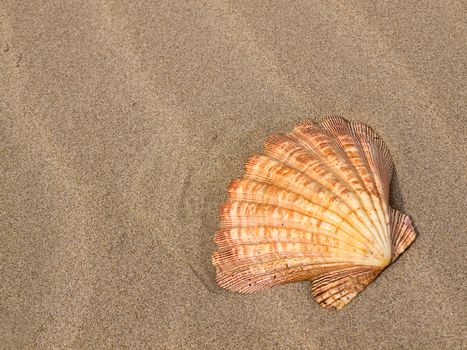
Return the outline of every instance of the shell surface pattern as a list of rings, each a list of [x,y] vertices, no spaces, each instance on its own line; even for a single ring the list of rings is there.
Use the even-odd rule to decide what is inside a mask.
[[[254,155],[246,162],[244,178],[233,180],[228,189],[228,200],[221,208],[221,226],[215,237],[218,248],[212,258],[217,274],[217,283],[228,290],[250,293],[290,282],[312,280],[312,293],[316,301],[323,307],[340,309],[348,303],[371,282],[415,240],[415,232],[409,217],[389,206],[389,186],[393,170],[393,165],[387,147],[375,132],[364,124],[349,122],[340,117],[328,117],[318,122],[305,122],[298,125],[287,135],[276,134],[267,138],[264,147],[264,155]]]

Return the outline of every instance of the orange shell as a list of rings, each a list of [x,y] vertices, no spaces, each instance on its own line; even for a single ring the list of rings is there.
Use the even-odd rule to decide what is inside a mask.
[[[410,218],[389,206],[389,187],[393,166],[388,150],[382,140],[366,125],[347,121],[339,117],[327,117],[318,123],[306,122],[297,125],[292,132],[286,135],[271,135],[265,142],[264,155],[254,155],[246,162],[244,178],[233,180],[228,189],[229,195],[228,201],[221,208],[221,227],[215,237],[218,249],[213,255],[212,260],[217,272],[217,283],[222,287],[237,292],[255,292],[278,285],[296,281],[312,280],[312,295],[322,307],[341,309],[369,284],[411,244],[416,237]]]

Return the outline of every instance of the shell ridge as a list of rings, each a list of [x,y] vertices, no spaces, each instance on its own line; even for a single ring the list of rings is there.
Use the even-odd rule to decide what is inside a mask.
[[[389,154],[386,147],[375,132],[370,128],[361,123],[348,123],[354,139],[358,145],[359,151],[366,163],[369,174],[374,174],[371,176],[379,193],[378,199],[383,212],[378,214],[383,216],[386,238],[389,243],[390,239],[389,204],[387,192],[392,174],[392,171],[386,173],[381,167],[382,162]],[[380,145],[376,149],[374,146],[373,140],[379,140]],[[374,158],[378,158],[379,162],[375,162]],[[389,158],[389,163],[393,163],[392,162]]]
[[[269,244],[258,245],[256,244],[251,246],[245,245],[217,252],[216,257],[217,261],[230,269],[243,266],[261,265],[280,260],[295,259],[311,259],[320,264],[330,262],[341,262],[357,264],[361,264],[366,261],[365,257],[351,252],[346,252],[346,256],[342,254],[342,249],[338,248],[334,250],[330,251],[329,246],[309,245],[300,245],[300,251],[278,251],[276,247]],[[327,248],[323,253],[316,250],[321,247]],[[303,264],[303,266],[309,266],[314,264]],[[251,250],[251,247],[258,249],[256,250]],[[310,251],[305,250],[309,248]]]
[[[369,164],[367,157],[367,153],[365,152],[361,143],[362,140],[355,133],[354,127],[361,124],[359,123],[351,123],[340,117],[328,117],[323,119],[320,123],[327,132],[328,130],[329,135],[334,141],[334,145],[340,145],[349,140],[345,138],[347,136],[351,138],[352,144],[358,152],[359,157],[365,164],[357,165],[353,159],[355,158],[349,155],[350,151],[344,146],[339,147],[343,151],[343,155],[353,167],[360,181],[369,193],[380,194],[375,176],[372,173],[372,169]],[[368,175],[371,181],[369,182],[364,179]],[[362,175],[362,167],[366,173]]]
[[[315,153],[320,153],[323,165],[328,167],[334,174],[341,179],[341,184],[344,185],[356,194],[362,207],[369,218],[373,228],[367,227],[379,241],[379,247],[387,256],[387,243],[379,232],[385,229],[378,215],[371,215],[376,209],[375,204],[368,193],[370,192],[365,185],[358,172],[354,167],[353,163],[349,160],[346,154],[339,154],[338,148],[335,141],[331,135],[317,125],[313,125],[313,129],[302,130],[298,128],[294,129],[295,140],[307,149]],[[318,137],[323,138],[326,143],[326,147],[321,146],[324,142],[315,144],[316,139],[312,139],[312,134],[314,138]],[[335,166],[336,170],[330,167],[326,162],[326,158],[334,159],[332,164],[340,164]],[[360,200],[363,194],[369,196],[369,201],[364,200]],[[343,162],[338,156],[344,158]],[[357,183],[351,180],[353,178]],[[327,157],[324,152],[328,153]],[[348,177],[350,174],[350,180]]]
[[[327,288],[332,287],[338,285],[339,281],[341,280],[349,274],[349,269],[341,269],[339,270],[333,271],[322,275],[315,279],[315,286],[313,287],[316,296],[320,296]],[[359,271],[354,274],[357,275],[362,273],[367,272],[366,270]]]
[[[229,199],[238,202],[249,202],[269,204],[280,208],[289,209],[311,218],[315,217],[320,221],[325,222],[343,231],[349,236],[359,235],[359,231],[350,224],[347,219],[338,212],[321,205],[310,200],[306,197],[293,191],[289,188],[280,188],[279,186],[257,182],[254,180],[245,179],[243,180],[234,180],[229,188]],[[274,194],[267,193],[268,187],[277,188],[288,194],[292,194],[296,196],[295,201],[285,198],[277,190]],[[307,204],[318,207],[321,211],[321,213],[315,211],[311,208],[306,208]],[[257,187],[249,187],[256,184],[264,186],[260,192]],[[337,216],[341,221],[332,220],[331,214]],[[241,185],[246,184],[246,189]],[[276,198],[271,196],[276,194]],[[281,205],[278,204],[281,200]]]
[[[243,270],[237,270],[226,274],[224,271],[218,272],[216,280],[219,285],[224,288],[235,291],[248,293],[270,288],[276,285],[297,281],[310,280],[325,272],[349,266],[349,263],[341,262],[332,262],[303,266],[299,265],[293,266],[287,266],[292,262],[292,259],[274,261],[280,263],[264,272],[257,272],[251,269],[256,266],[242,266]]]
[[[359,166],[356,162],[357,158],[365,162],[365,158],[351,134],[348,128],[348,124],[345,120],[341,119],[341,123],[337,124],[330,131],[326,127],[325,120],[318,124],[322,127],[321,131],[328,139],[329,147],[337,152],[344,159],[343,163],[349,165],[351,174],[359,183],[364,193],[368,193],[370,198],[369,205],[369,212],[376,210],[377,214],[373,221],[375,227],[380,228],[375,230],[377,234],[382,246],[387,246],[387,239],[385,240],[381,232],[384,232],[386,226],[380,214],[380,204],[379,199],[375,202],[374,196],[377,190],[373,183],[365,181],[364,176],[362,173],[362,166],[371,180],[373,180],[371,173],[368,168],[366,163]],[[359,157],[351,157],[348,153],[347,148],[343,146],[344,142],[340,137],[351,137],[355,148],[357,150]],[[386,254],[390,254],[388,250]]]
[[[340,309],[348,303],[374,280],[382,270],[378,270],[370,267],[362,266],[358,266],[350,268],[345,268],[340,271],[332,271],[324,274],[313,280],[312,285],[312,293],[314,298],[322,307],[327,308],[333,307],[337,309]]]
[[[391,262],[393,262],[412,244],[416,237],[416,233],[411,220],[409,216],[395,209],[391,208],[391,212],[390,219],[391,223],[392,249],[392,257]]]
[[[340,238],[326,233],[322,231],[317,231],[313,232],[309,231],[305,231],[297,228],[287,228],[287,231],[292,231],[295,236],[303,235],[302,236],[311,235],[310,239],[301,238],[297,239],[276,237],[272,238],[269,233],[267,233],[268,237],[259,237],[250,235],[246,238],[231,238],[232,231],[240,229],[245,231],[249,228],[254,228],[256,227],[265,231],[269,229],[276,229],[278,230],[285,229],[281,226],[264,225],[262,226],[245,226],[233,227],[229,229],[222,229],[216,233],[215,241],[218,245],[221,251],[228,248],[251,244],[260,244],[270,242],[273,240],[279,243],[300,243],[317,244],[310,240],[312,239],[316,240],[315,236],[321,236],[330,241],[334,240],[336,245],[335,247],[339,247],[338,244],[343,248],[347,248],[350,252],[357,248],[360,251],[367,257],[368,253],[361,249],[365,249],[362,247],[351,245]],[[241,232],[242,235],[247,233]]]
[[[358,216],[354,209],[337,194],[317,181],[308,174],[294,167],[294,165],[287,164],[270,156],[257,156],[255,155],[247,161],[245,176],[245,178],[262,183],[271,184],[288,190],[297,193],[301,190],[305,193],[303,196],[313,203],[318,202],[323,197],[328,197],[330,196],[335,206],[338,204],[348,209],[349,214],[354,213],[353,215],[358,219],[358,223],[348,221],[360,235],[368,241],[368,237],[360,232],[360,230],[365,229],[365,223]],[[266,162],[275,162],[275,165],[267,170],[267,174],[266,176],[258,168],[252,165],[253,163]],[[281,174],[275,171],[274,166],[281,166],[282,171],[285,168],[289,169],[287,175]],[[285,177],[290,174],[291,171],[297,172],[294,176],[295,182],[286,182]],[[309,182],[301,184],[301,182],[306,181],[303,178],[309,179]],[[310,197],[315,193],[315,198]],[[311,189],[307,188],[309,187],[314,187]],[[298,173],[300,177],[297,176]]]
[[[334,140],[334,144],[343,144],[344,155],[355,171],[357,177],[363,186],[370,195],[372,206],[376,212],[379,224],[379,229],[377,232],[380,240],[386,249],[386,256],[388,261],[391,254],[390,248],[388,205],[382,199],[377,184],[376,175],[370,166],[366,154],[363,150],[360,140],[355,134],[352,128],[353,123],[349,123],[344,118],[332,117],[330,118],[324,118],[319,124],[330,133],[330,137]],[[351,153],[357,151],[358,157],[352,157]],[[353,146],[354,150],[348,148]]]
[[[351,123],[350,127],[355,135],[357,136],[361,143],[367,156],[368,160],[372,159],[374,166],[374,171],[378,173],[381,180],[383,197],[387,202],[389,198],[389,186],[393,171],[393,163],[388,148],[376,132],[366,125],[362,123]]]
[[[246,220],[253,220],[256,225],[260,223],[260,219],[273,218],[274,214],[281,216],[274,218],[274,223],[275,222],[282,227],[297,228],[302,228],[306,231],[307,226],[315,227],[313,223],[314,218],[287,208],[275,206],[270,204],[249,202],[234,201],[225,203],[221,210],[221,228],[227,228],[232,227],[232,225],[239,227],[245,226]],[[368,246],[368,242],[362,240],[358,237],[346,233],[348,235],[367,249],[371,250],[371,246]],[[334,237],[336,232],[328,229],[322,226],[318,229],[322,232]],[[293,211],[296,215],[291,218],[286,211]],[[255,210],[259,212],[252,213],[253,204]],[[246,212],[241,215],[241,211]]]
[[[284,271],[282,272],[298,270],[312,272],[324,266],[335,268],[339,268],[343,266],[347,266],[352,263],[344,260],[340,261],[325,261],[315,262],[312,257],[289,257],[287,258],[283,258],[269,259],[264,261],[234,266],[229,269],[221,271],[224,276],[235,276],[240,275],[243,273],[249,273],[253,276],[259,277],[268,275],[274,272]],[[309,261],[307,264],[303,263],[304,260]],[[218,261],[218,257],[216,256],[216,264]],[[265,266],[269,267],[267,270]]]
[[[361,188],[361,190],[359,190],[349,182],[349,186],[354,188],[355,191],[368,193],[370,197],[370,204],[368,212],[372,212],[372,210],[380,211],[379,208],[379,197],[377,203],[371,194],[377,191],[376,186],[370,182],[371,188],[368,186],[368,182],[364,180],[364,177],[359,169],[364,168],[369,177],[373,180],[370,172],[366,164],[359,166],[355,163],[355,157],[351,157],[348,153],[347,149],[344,145],[345,139],[341,141],[341,137],[352,137],[346,121],[341,118],[335,118],[341,122],[339,123],[335,123],[330,126],[326,119],[325,119],[316,125],[316,129],[326,138],[328,147],[334,151],[336,160],[341,165],[336,168],[340,169],[344,165],[348,165],[351,176],[358,181]],[[384,231],[385,226],[380,215],[378,215],[372,220],[375,227],[380,227],[374,231],[383,247],[387,246],[387,240],[384,239],[380,231]],[[365,157],[358,148],[358,144],[353,140],[354,146],[359,154],[359,158],[365,161]],[[344,181],[349,181],[343,174]],[[342,157],[343,161],[339,159],[338,155]],[[347,173],[341,170],[342,174]],[[366,203],[362,202],[363,206]],[[390,253],[387,250],[387,255]]]
[[[336,177],[340,179],[340,183],[356,194],[357,196],[363,192],[369,192],[359,175],[345,153],[341,153],[341,146],[324,130],[313,124],[313,131],[316,135],[318,132],[327,139],[328,144],[327,148],[334,152],[333,163],[330,166],[326,157],[330,157],[323,154],[324,150],[320,148],[320,144],[316,145],[314,144],[314,140],[309,140],[310,133],[309,130],[302,131],[296,128],[294,130],[295,135],[294,140],[308,150],[318,154],[321,160],[323,166],[327,167],[329,171],[333,173]],[[340,168],[347,165],[338,159],[337,154],[344,158],[347,160],[347,164],[351,166],[350,173],[353,178],[357,180],[361,188],[356,188],[354,184],[345,176],[346,172]],[[371,212],[365,205],[365,201],[360,201],[360,203],[365,210],[366,213]],[[377,227],[377,222],[375,222],[371,215],[367,215],[374,226]],[[335,165],[339,164],[339,166],[335,166],[336,170],[331,166],[333,164]],[[374,209],[372,206],[370,209]]]
[[[326,187],[330,192],[334,186],[339,192],[335,193],[339,196],[354,210],[359,220],[363,220],[360,228],[361,234],[371,240],[374,236],[369,230],[370,229],[366,224],[361,212],[363,211],[363,215],[369,220],[367,212],[358,195],[350,188],[348,186],[345,181],[339,181],[337,176],[334,172],[334,170],[320,160],[315,155],[314,163],[318,162],[321,173],[320,173],[312,169],[315,173],[314,177],[310,171],[310,165],[302,171],[313,179]],[[268,147],[271,139],[271,137],[267,139],[265,146],[265,152],[268,157],[278,159],[284,163],[298,169],[299,163],[301,162],[291,157],[295,153],[302,152],[301,156],[306,158],[312,156],[309,152],[303,149],[302,145],[298,144],[298,145],[289,138],[285,136],[280,138],[294,147],[293,152],[282,150],[283,145],[277,142],[272,144],[272,147]],[[331,182],[327,181],[325,186],[319,179],[320,174],[324,179],[323,170],[335,180]],[[380,253],[384,253],[384,247],[379,244]],[[352,201],[352,198],[359,203],[357,207]],[[346,196],[342,193],[353,193],[352,197],[349,195]],[[274,140],[280,137],[277,135],[272,135]],[[280,155],[277,151],[282,151],[286,153]],[[293,164],[292,162],[297,162],[297,164]],[[276,157],[277,154],[279,158]]]
[[[332,248],[334,253],[341,250],[346,252],[357,256],[356,252],[352,248],[348,247],[343,247],[338,245],[334,245],[321,243],[322,244],[310,242],[305,240],[298,241],[284,240],[277,240],[276,243],[286,245],[295,244],[299,244],[305,247],[309,246],[314,247],[327,247]],[[244,248],[254,246],[259,246],[270,243],[268,241],[260,241],[262,242],[246,243],[242,243],[225,246],[217,252],[222,253],[229,251],[240,248],[240,247]],[[361,256],[366,257],[365,254]]]

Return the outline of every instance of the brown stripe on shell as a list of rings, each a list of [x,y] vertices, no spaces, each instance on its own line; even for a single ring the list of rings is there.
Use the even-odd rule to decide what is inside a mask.
[[[265,141],[265,153],[269,156],[285,163],[285,164],[300,170],[330,191],[336,194],[352,208],[360,220],[364,222],[364,228],[360,231],[367,237],[374,237],[373,232],[368,231],[375,226],[373,222],[369,217],[367,208],[363,203],[359,196],[364,193],[355,193],[348,184],[331,169],[322,158],[306,149],[288,137],[283,135],[272,135]],[[380,242],[381,253],[385,252]]]
[[[356,156],[349,158],[340,140],[335,138],[325,129],[320,124],[310,122],[297,125],[289,136],[308,149],[323,158],[327,166],[333,169],[335,174],[352,189],[358,198],[361,198],[361,203],[372,223],[376,228],[375,232],[377,235],[382,246],[384,240],[380,233],[381,231],[386,233],[387,229],[379,212],[381,211],[379,201],[371,198],[378,195],[377,189],[369,184],[365,184],[355,164],[360,164],[365,167],[361,154],[357,152]],[[344,120],[340,129],[337,134],[346,134],[346,139],[349,140],[353,137],[348,130],[344,130],[347,126]],[[386,253],[389,258],[389,252]]]
[[[369,223],[360,218],[365,215],[363,209],[352,209],[343,196],[338,196],[327,188],[320,184],[309,175],[279,161],[266,156],[258,155],[253,155],[247,162],[245,166],[245,178],[252,179],[256,181],[271,184],[281,188],[285,188],[289,191],[301,194],[312,202],[326,207],[336,213],[340,213],[346,220],[359,234],[365,241],[373,243],[372,236],[365,225]]]
[[[295,192],[283,189],[270,184],[261,183],[247,179],[241,179],[239,180],[234,180],[229,187],[229,198],[231,201],[244,202],[251,202],[267,204],[286,209],[292,210],[304,215],[318,219],[314,227],[319,229],[323,223],[327,226],[330,225],[336,228],[335,236],[339,236],[338,231],[341,230],[346,237],[351,237],[364,244],[367,242],[360,238],[359,232],[350,224],[346,220],[342,214],[333,211],[325,206],[313,203]],[[369,245],[364,245],[370,249]]]
[[[372,155],[364,151],[363,143],[367,146],[365,150],[373,149],[376,146],[369,143],[373,141],[368,137],[361,138],[361,134],[355,134],[352,124],[341,118],[335,117],[326,117],[319,123],[324,129],[328,131],[335,140],[334,144],[341,146],[350,165],[352,164],[363,184],[369,193],[373,203],[373,207],[376,211],[380,225],[380,236],[384,235],[383,240],[387,240],[389,236],[389,217],[387,199],[381,194],[381,189],[386,186],[376,179],[380,174],[371,167],[368,157]],[[390,255],[389,249],[387,254]]]

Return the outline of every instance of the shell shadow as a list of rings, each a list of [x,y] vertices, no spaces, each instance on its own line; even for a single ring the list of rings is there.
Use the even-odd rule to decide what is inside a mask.
[[[411,214],[406,211],[404,198],[402,192],[400,188],[400,183],[396,169],[394,169],[390,185],[389,201],[390,207],[398,210],[409,216],[412,222],[416,235],[415,242],[419,236],[419,232],[413,218]]]
[[[398,177],[397,170],[394,170],[390,185],[389,202],[391,207],[392,207],[401,211],[405,213],[405,206],[404,199],[402,193],[400,189],[399,179]]]

